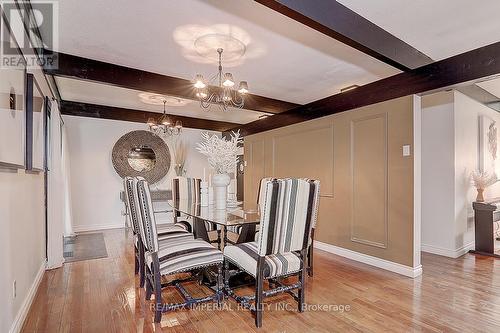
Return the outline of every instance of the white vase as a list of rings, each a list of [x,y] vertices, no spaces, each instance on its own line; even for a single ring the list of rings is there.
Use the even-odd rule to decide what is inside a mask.
[[[215,174],[212,178],[212,185],[214,189],[215,203],[215,209],[226,209],[227,199],[227,187],[230,182],[230,178],[228,174]]]

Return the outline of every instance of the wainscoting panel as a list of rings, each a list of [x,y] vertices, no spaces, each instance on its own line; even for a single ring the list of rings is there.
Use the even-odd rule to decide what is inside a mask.
[[[258,185],[261,179],[265,177],[265,149],[264,140],[254,140],[256,141],[245,142],[244,153],[246,164],[244,178],[245,184],[252,184],[252,186],[245,186],[244,189],[245,205],[248,209],[255,205],[257,201]]]
[[[333,136],[334,132],[333,123],[328,125],[310,129],[305,129],[289,133],[272,136],[273,148],[272,171],[273,176],[278,178],[291,177],[305,177],[321,180],[321,196],[333,197],[334,167],[334,143]]]
[[[244,140],[246,166],[245,173],[245,207],[255,206],[260,177],[303,177],[316,178],[321,181],[319,212],[315,237],[317,241],[330,245],[414,268],[414,169],[414,139],[413,134],[414,96],[408,96],[345,112],[248,136]],[[403,145],[411,145],[411,153],[409,157],[402,154]]]
[[[383,248],[387,248],[387,207],[388,203],[387,190],[388,169],[387,162],[387,113],[371,116],[352,120],[350,128],[351,132],[351,164],[352,186],[351,219],[351,237],[352,241]]]

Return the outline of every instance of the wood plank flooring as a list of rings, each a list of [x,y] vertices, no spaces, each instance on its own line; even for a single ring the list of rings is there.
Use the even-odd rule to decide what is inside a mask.
[[[161,324],[153,325],[149,302],[144,300],[144,292],[138,288],[138,279],[134,276],[133,263],[132,236],[128,231],[120,229],[104,231],[108,254],[108,258],[98,259],[65,264],[63,268],[46,272],[23,328],[23,332],[229,332],[460,332],[500,332],[500,260],[467,254],[457,260],[423,253],[423,275],[415,280],[355,262],[317,250],[315,254],[315,276],[308,279],[306,301],[313,308],[303,313],[296,313],[296,304],[287,294],[265,299],[270,308],[264,312],[262,329],[255,329],[253,318],[249,311],[241,309],[232,301],[226,301],[223,309],[214,309],[212,303],[202,309],[184,310],[164,314]],[[162,294],[165,300],[175,301],[180,297],[173,292],[166,291]],[[189,287],[192,292],[205,293],[204,288],[192,283]],[[241,293],[250,293],[252,289],[245,289]]]

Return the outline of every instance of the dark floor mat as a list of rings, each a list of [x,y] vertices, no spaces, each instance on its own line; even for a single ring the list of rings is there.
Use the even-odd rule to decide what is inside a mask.
[[[63,254],[66,262],[73,262],[93,259],[104,258],[108,256],[105,242],[103,233],[90,233],[88,234],[81,234],[76,236],[64,238],[64,245]]]

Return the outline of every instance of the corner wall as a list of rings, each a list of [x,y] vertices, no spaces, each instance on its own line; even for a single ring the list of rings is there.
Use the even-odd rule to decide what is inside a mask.
[[[474,249],[474,232],[472,202],[475,198],[476,192],[470,181],[469,174],[478,167],[478,150],[479,116],[485,115],[500,123],[500,114],[493,110],[457,91],[447,91],[423,97],[423,122],[422,129],[423,137],[422,141],[423,145],[422,238],[422,251],[455,258],[464,254],[470,249]],[[500,196],[500,184],[498,183],[485,190],[485,197],[490,198]]]
[[[419,135],[414,135],[414,113],[420,112],[420,99],[414,95],[389,101],[245,137],[244,147],[247,166],[245,170],[245,203],[247,207],[255,206],[258,184],[262,177],[307,177],[321,180],[321,193],[319,217],[315,235],[319,248],[409,276],[420,275],[419,253],[415,256],[414,248],[421,244],[414,244],[414,226],[420,233],[419,215],[414,215],[414,205],[419,205],[419,200],[414,200],[414,168],[418,167],[418,161],[414,160],[415,140],[419,140]],[[411,156],[403,156],[403,145],[411,145]]]

